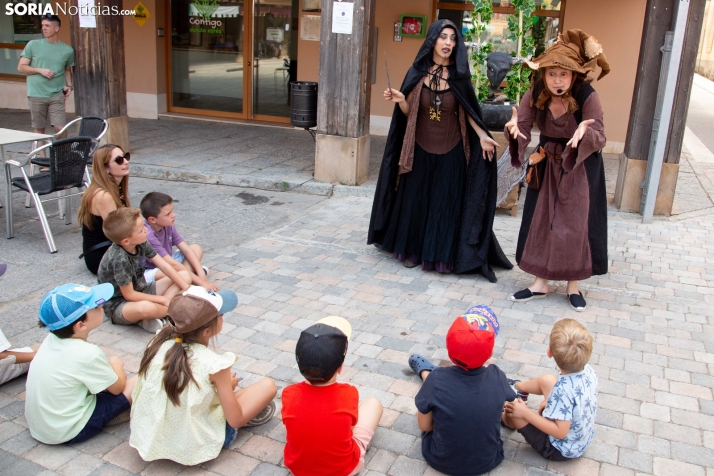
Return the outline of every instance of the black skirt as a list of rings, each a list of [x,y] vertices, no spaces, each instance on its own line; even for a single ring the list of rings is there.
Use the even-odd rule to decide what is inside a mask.
[[[406,259],[414,263],[421,263],[424,270],[436,269],[439,273],[453,270],[456,253],[460,218],[465,186],[466,164],[462,142],[459,142],[453,149],[445,154],[433,154],[425,151],[416,143],[412,171],[401,176],[389,224],[380,247],[386,251],[393,252],[400,261]]]

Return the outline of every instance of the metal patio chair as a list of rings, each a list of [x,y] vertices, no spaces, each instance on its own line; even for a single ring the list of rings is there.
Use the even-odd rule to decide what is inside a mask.
[[[91,137],[95,141],[92,147],[86,169],[86,182],[91,182],[90,170],[92,166],[92,158],[94,150],[97,148],[101,140],[108,130],[108,123],[106,119],[100,116],[84,116],[75,119],[66,124],[59,132],[55,134],[53,140],[55,140],[63,134],[72,126],[78,124],[78,132],[77,137]],[[35,157],[30,162],[30,175],[35,175],[35,167],[49,168],[49,159],[45,157]],[[63,212],[62,199],[58,202],[60,213],[60,217],[63,218]],[[25,203],[26,208],[30,207],[30,196],[28,193]],[[36,140],[32,145],[32,150],[37,149],[38,143]]]
[[[42,203],[57,200],[64,199],[64,215],[66,224],[72,224],[71,211],[71,203],[68,198],[75,195],[82,195],[83,191],[67,195],[59,195],[55,197],[42,200],[40,197],[58,192],[62,193],[71,189],[87,187],[90,183],[85,181],[86,173],[86,168],[94,142],[92,137],[82,136],[58,140],[34,150],[23,161],[9,160],[5,162],[5,171],[7,191],[6,222],[8,238],[12,238],[14,234],[14,228],[11,197],[13,186],[28,193],[32,198],[51,254],[57,252],[52,233]],[[32,161],[40,151],[49,150],[48,164],[49,172],[40,173],[35,175],[28,175],[23,167]],[[19,168],[22,176],[12,177],[12,167]]]

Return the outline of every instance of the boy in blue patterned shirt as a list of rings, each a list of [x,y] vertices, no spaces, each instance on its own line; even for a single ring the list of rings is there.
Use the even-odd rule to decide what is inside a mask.
[[[561,461],[581,457],[593,439],[597,404],[598,382],[597,375],[587,363],[591,355],[593,338],[582,324],[572,319],[564,319],[553,325],[547,356],[555,359],[560,372],[558,377],[548,374],[526,382],[512,381],[519,395],[532,393],[545,396],[538,413],[531,411],[521,399],[506,403],[502,419],[504,425],[512,429],[516,429],[535,450],[548,460]]]

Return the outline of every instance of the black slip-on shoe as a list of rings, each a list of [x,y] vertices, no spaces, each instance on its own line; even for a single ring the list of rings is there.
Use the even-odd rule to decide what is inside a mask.
[[[581,292],[578,292],[578,294],[572,294],[568,295],[570,305],[575,311],[580,312],[584,311],[586,307],[586,302]]]
[[[508,299],[515,302],[526,302],[535,299],[545,298],[548,293],[534,292],[527,288],[519,291],[513,294]]]

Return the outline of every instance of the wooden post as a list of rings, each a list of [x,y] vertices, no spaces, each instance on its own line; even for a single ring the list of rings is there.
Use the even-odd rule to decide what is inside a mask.
[[[615,206],[622,210],[639,212],[642,193],[641,187],[645,176],[651,141],[662,56],[660,49],[664,43],[665,33],[673,28],[678,0],[648,0],[633,98],[624,152],[621,156],[615,195]],[[674,197],[679,167],[679,163],[690,95],[706,0],[691,0],[677,87],[669,130],[668,141],[660,182],[660,189],[655,207],[655,214],[670,214]]]
[[[675,95],[669,139],[665,159],[666,163],[679,164],[687,118],[687,114],[693,81],[693,77],[704,18],[704,12],[706,5],[706,0],[691,0],[690,8],[683,48],[677,88]]]
[[[96,15],[96,28],[80,27],[78,14],[70,16],[72,42],[75,52],[74,84],[75,88],[75,110],[79,116],[96,115],[107,118],[110,126],[104,139],[108,143],[112,143],[120,146],[125,151],[129,151],[128,121],[126,99],[124,39],[123,17],[116,15]],[[106,0],[101,2],[102,8],[115,6],[119,11],[123,9],[123,0]],[[78,0],[71,0],[71,6],[78,7]]]
[[[342,34],[332,33],[333,0],[322,0],[322,15],[317,117],[317,128],[315,170],[315,180],[325,182],[336,182],[348,185],[358,185],[367,179],[369,171],[369,143],[370,106],[373,46],[373,29],[376,0],[353,0],[354,10],[352,34]]]

